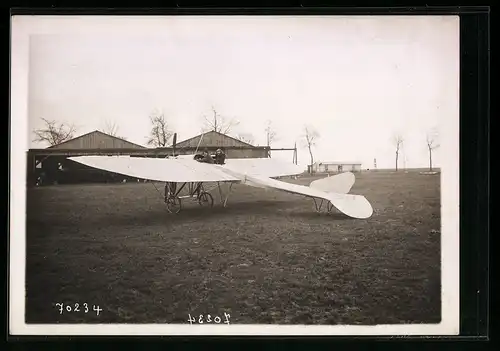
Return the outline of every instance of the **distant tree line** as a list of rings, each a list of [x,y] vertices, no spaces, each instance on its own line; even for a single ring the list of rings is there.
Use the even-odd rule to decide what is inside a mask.
[[[440,147],[440,145],[438,142],[438,135],[437,128],[432,128],[426,135],[426,145],[428,150],[429,160],[429,170],[432,171],[433,169],[433,163],[432,156],[434,150]],[[395,152],[395,170],[398,171],[398,162],[400,155],[401,150],[404,142],[403,136],[398,133],[393,137],[393,143],[396,149]]]
[[[78,128],[73,124],[42,118],[43,126],[33,130],[35,137],[34,141],[38,142],[46,143],[50,146],[58,145],[73,138]],[[164,114],[155,112],[149,116],[150,124],[150,130],[147,140],[147,144],[154,147],[165,147],[170,145],[174,131]],[[203,116],[204,125],[200,131],[205,132],[214,131],[228,136],[240,122],[234,118],[226,118],[220,115],[213,106],[211,117]],[[303,146],[308,150],[310,158],[309,170],[313,173],[314,156],[313,151],[320,136],[319,132],[313,127],[305,124],[301,138],[303,142]],[[433,151],[440,147],[437,129],[433,128],[426,134],[426,142],[429,158],[429,170],[433,171]],[[397,132],[393,138],[393,143],[395,147],[395,168],[398,172],[400,155],[404,141],[403,136]],[[118,134],[119,127],[116,122],[105,121],[104,126],[100,131],[126,140],[127,138]],[[267,121],[265,129],[266,142],[266,146],[270,147],[277,138],[277,133],[273,126],[271,121]],[[254,136],[249,133],[239,133],[234,137],[249,144],[253,144],[255,140]]]
[[[75,137],[77,127],[73,124],[42,118],[43,126],[33,130],[35,137],[33,141],[49,144],[49,146],[58,145]],[[153,147],[165,147],[170,145],[174,131],[165,114],[155,111],[149,115],[150,130],[146,140],[146,144]],[[213,106],[211,117],[203,116],[203,125],[200,131],[204,133],[214,131],[226,135],[231,135],[233,131],[240,123],[237,119],[221,116]],[[126,140],[128,139],[118,133],[119,127],[117,123],[112,121],[106,120],[103,127],[97,130],[112,136]],[[268,147],[276,138],[276,133],[272,127],[269,120],[265,128],[267,145]],[[235,133],[234,137],[239,140],[253,145],[255,141],[253,134],[249,133]]]

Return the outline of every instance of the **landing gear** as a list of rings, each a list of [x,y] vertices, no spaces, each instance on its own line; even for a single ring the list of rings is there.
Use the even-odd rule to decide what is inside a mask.
[[[178,195],[178,194],[182,188],[177,191],[176,189],[178,184],[174,183],[166,183],[165,186],[164,201],[166,204],[168,212],[173,213],[179,213],[182,207],[181,200]]]
[[[212,196],[210,193],[203,191],[198,194],[198,201],[200,205],[200,206],[207,207],[213,207],[213,201],[214,201]]]
[[[167,206],[167,211],[168,209],[169,213],[179,213],[182,207],[181,199],[180,198],[176,196],[172,196],[165,199],[165,202]]]
[[[204,189],[203,182],[189,182],[183,183],[178,187],[176,182],[167,182],[165,185],[163,196],[168,212],[175,214],[180,212],[182,208],[182,200],[187,199],[191,199],[198,203],[202,207],[212,208],[214,204],[214,199],[212,195]],[[221,203],[225,208],[229,194],[223,199],[219,181],[217,184],[221,197]],[[187,195],[180,196],[181,191],[187,186]],[[156,190],[161,194],[161,191],[153,184]],[[232,182],[228,189],[231,190]]]

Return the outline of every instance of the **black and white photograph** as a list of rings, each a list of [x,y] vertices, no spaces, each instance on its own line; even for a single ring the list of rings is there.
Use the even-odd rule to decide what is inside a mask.
[[[459,16],[12,16],[11,89],[10,296],[10,333],[28,335],[186,335],[190,334],[245,335],[458,335],[459,319]]]

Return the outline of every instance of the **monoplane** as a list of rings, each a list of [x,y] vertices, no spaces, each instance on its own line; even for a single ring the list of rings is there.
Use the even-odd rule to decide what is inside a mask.
[[[282,177],[295,176],[303,173],[303,169],[297,165],[269,158],[254,158],[226,159],[224,164],[201,163],[195,159],[195,155],[179,155],[166,158],[151,158],[127,156],[88,156],[70,157],[69,159],[87,166],[144,180],[165,183],[163,197],[169,212],[178,213],[182,207],[182,201],[188,198],[194,199],[199,205],[212,207],[214,202],[212,190],[218,189],[222,206],[226,207],[233,184],[237,183],[255,187],[276,189],[290,193],[312,198],[317,212],[324,210],[330,213],[334,207],[348,216],[361,219],[369,218],[373,212],[372,206],[364,196],[360,195],[348,194],[355,182],[355,175],[350,172],[346,172],[312,181],[308,186],[291,183],[276,179]],[[221,184],[228,183],[228,191],[224,196]],[[187,195],[181,195],[181,190],[187,190]],[[206,183],[214,185],[209,190]]]

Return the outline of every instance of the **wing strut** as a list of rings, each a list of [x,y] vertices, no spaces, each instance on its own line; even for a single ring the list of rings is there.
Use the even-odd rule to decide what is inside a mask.
[[[220,201],[224,208],[226,207],[229,196],[231,192],[233,183],[232,182],[230,183],[228,191],[225,197],[226,198],[224,198],[220,183],[221,182],[217,182],[218,189],[219,191]]]

